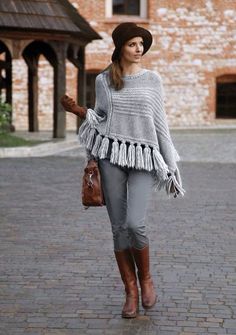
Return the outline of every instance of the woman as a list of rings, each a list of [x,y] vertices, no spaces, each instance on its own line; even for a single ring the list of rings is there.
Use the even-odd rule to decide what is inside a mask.
[[[158,299],[155,291],[149,268],[149,242],[145,229],[145,215],[148,202],[148,197],[154,184],[159,188],[165,187],[168,194],[183,195],[180,176],[176,162],[179,158],[170,136],[163,104],[163,92],[161,78],[159,74],[141,67],[141,59],[151,46],[153,37],[149,31],[132,23],[127,22],[119,24],[112,33],[115,49],[112,55],[112,62],[110,66],[96,77],[96,102],[94,110],[80,107],[68,96],[63,96],[61,102],[66,111],[72,112],[84,119],[79,131],[79,138],[85,145],[89,156],[98,159],[106,205],[111,223],[114,243],[114,251],[119,270],[125,287],[126,297],[122,312],[122,317],[127,318],[136,317],[139,303],[139,297],[137,281],[138,276],[141,289],[142,306],[146,309],[153,307]]]

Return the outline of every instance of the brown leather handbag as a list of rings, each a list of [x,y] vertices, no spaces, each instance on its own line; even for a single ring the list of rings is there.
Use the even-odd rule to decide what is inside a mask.
[[[84,172],[82,184],[82,204],[87,208],[91,206],[101,206],[105,205],[105,202],[102,189],[101,178],[97,160],[92,159],[90,160],[89,160],[87,165],[84,170]]]

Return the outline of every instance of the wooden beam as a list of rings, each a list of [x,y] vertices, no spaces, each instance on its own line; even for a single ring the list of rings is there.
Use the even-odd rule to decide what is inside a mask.
[[[85,61],[85,48],[83,47],[82,46],[79,50],[79,52],[78,57],[79,57],[78,61],[80,65],[78,73],[77,88],[77,101],[80,106],[82,106],[87,107],[85,106],[86,102],[86,80]],[[78,131],[80,126],[82,122],[82,121],[78,116],[77,121],[77,133]]]
[[[35,132],[39,131],[38,120],[38,57],[33,57],[29,62],[29,59],[27,63],[28,65],[28,113],[29,131],[31,132]]]
[[[1,29],[0,34],[0,39],[4,39],[19,40],[19,41],[26,40],[34,40],[53,41],[59,41],[71,43],[80,45],[84,45],[84,46],[89,43],[92,42],[92,39],[88,39],[84,38],[84,36],[73,35],[69,33],[65,33],[45,32],[33,32],[29,30],[28,31],[22,30],[24,31],[11,31],[8,29]]]
[[[53,118],[54,122],[53,127],[53,138],[65,138],[66,119],[65,112],[63,108],[60,103],[61,96],[65,94],[66,84],[66,69],[65,65],[67,45],[66,43],[59,42],[55,41],[55,42],[50,43],[53,47],[56,52],[57,56],[54,64],[54,109]]]

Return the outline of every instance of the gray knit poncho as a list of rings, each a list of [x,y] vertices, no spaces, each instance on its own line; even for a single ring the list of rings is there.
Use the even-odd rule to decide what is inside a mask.
[[[170,135],[165,113],[163,99],[163,90],[162,81],[160,75],[153,71],[143,69],[136,74],[124,76],[124,87],[118,91],[112,88],[110,84],[108,71],[104,71],[97,76],[95,88],[96,92],[96,99],[95,108],[87,110],[86,118],[79,129],[79,139],[85,146],[88,152],[93,156],[100,159],[109,158],[111,163],[138,169],[143,169],[151,172],[155,175],[158,189],[164,187],[169,195],[172,181],[180,195],[184,195],[179,171],[176,163],[180,158],[174,146]]]

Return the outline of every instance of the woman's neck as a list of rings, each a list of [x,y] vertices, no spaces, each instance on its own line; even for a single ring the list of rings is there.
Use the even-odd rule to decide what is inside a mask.
[[[138,73],[142,68],[140,64],[125,64],[121,62],[122,72],[122,73],[124,76],[127,75],[132,75]]]

